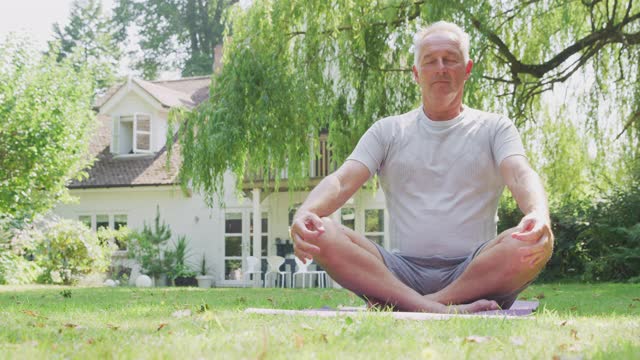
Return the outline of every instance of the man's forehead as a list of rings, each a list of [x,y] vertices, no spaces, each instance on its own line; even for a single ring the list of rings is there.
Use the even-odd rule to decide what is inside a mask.
[[[455,35],[445,31],[439,31],[426,35],[421,42],[422,54],[424,56],[431,52],[427,50],[438,51],[442,51],[449,52],[457,54],[462,54],[460,41]]]

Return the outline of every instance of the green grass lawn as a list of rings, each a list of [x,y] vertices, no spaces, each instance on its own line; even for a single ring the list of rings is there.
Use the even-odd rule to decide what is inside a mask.
[[[361,305],[359,299],[342,290],[312,289],[196,289],[174,288],[143,289],[129,288],[0,287],[0,358],[138,358],[197,359],[201,358],[238,359],[310,358],[329,359],[462,359],[578,359],[582,358],[637,359],[640,355],[640,286],[632,284],[548,284],[531,286],[521,297],[527,299],[539,298],[541,305],[536,315],[529,319],[454,319],[439,321],[396,320],[384,313],[369,313],[362,316],[323,318],[244,314],[243,310],[249,307],[272,307],[288,309],[318,308],[324,305]]]

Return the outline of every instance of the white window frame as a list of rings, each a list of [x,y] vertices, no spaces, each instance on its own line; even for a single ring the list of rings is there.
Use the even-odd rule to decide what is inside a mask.
[[[120,152],[120,134],[122,123],[132,121],[132,148],[133,154],[149,154],[153,153],[152,135],[153,131],[153,119],[150,113],[140,112],[135,112],[131,115],[121,115],[112,117],[113,124],[112,133],[111,153],[123,156],[132,155],[130,154],[125,154]],[[138,134],[143,135],[147,135],[149,138],[149,149],[138,149],[137,138]],[[146,116],[149,120],[149,131],[138,130],[138,116]],[[123,121],[123,118],[132,118],[132,120],[128,120]]]
[[[152,153],[153,146],[152,145],[152,119],[151,114],[145,113],[140,113],[136,112],[134,113],[133,132],[133,149],[134,153]],[[148,143],[150,147],[147,149],[138,149],[137,142],[138,134],[145,135],[149,137]],[[138,116],[144,116],[148,117],[149,125],[149,131],[138,130]]]
[[[386,209],[382,207],[370,207],[368,208],[364,208],[362,212],[362,229],[365,237],[369,239],[369,236],[382,236],[383,240],[381,245],[386,248],[388,248],[387,231],[388,224],[387,226],[388,219]],[[372,232],[366,232],[366,212],[369,210],[383,210],[383,218],[382,231]]]

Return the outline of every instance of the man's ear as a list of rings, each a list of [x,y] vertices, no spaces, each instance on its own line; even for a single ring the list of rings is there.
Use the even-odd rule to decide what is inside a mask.
[[[467,63],[465,71],[465,80],[467,80],[469,78],[474,64],[472,60],[469,60]]]
[[[419,83],[419,77],[417,69],[418,68],[414,65],[413,65],[412,70],[414,77],[414,81],[417,83]]]

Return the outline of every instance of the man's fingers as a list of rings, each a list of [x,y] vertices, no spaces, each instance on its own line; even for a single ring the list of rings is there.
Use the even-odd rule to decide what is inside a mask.
[[[294,239],[294,243],[295,249],[307,254],[316,254],[320,252],[320,248],[303,240],[302,239],[298,234],[293,234]]]
[[[522,241],[529,242],[539,240],[542,235],[544,231],[544,224],[540,223],[536,223],[529,231],[525,231],[513,233],[512,236],[514,238]]]
[[[307,260],[312,260],[313,258],[313,256],[298,249],[295,249],[294,252],[295,256],[306,264]]]
[[[314,214],[310,219],[314,226],[316,230],[317,230],[322,233],[325,231],[323,222],[321,218]]]

